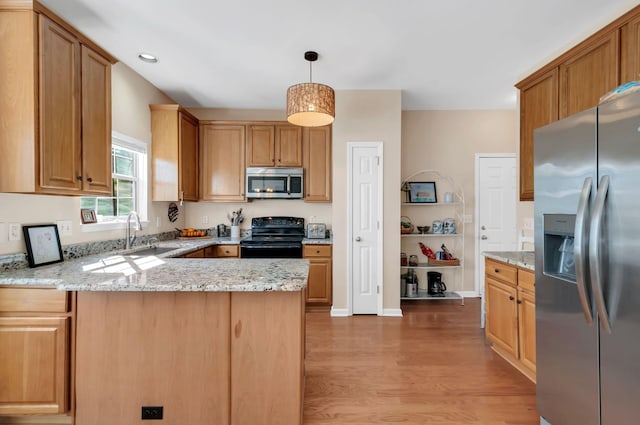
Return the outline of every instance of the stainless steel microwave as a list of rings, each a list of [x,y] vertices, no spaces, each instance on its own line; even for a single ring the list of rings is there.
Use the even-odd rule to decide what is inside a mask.
[[[246,169],[246,194],[247,198],[260,199],[271,199],[275,198],[292,199],[298,199],[303,198],[303,189],[304,185],[303,174],[303,168],[259,167],[250,167]]]

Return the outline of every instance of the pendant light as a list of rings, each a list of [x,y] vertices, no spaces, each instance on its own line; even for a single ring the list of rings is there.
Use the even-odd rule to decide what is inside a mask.
[[[305,60],[309,61],[310,73],[310,82],[297,84],[289,87],[287,93],[287,121],[293,124],[305,127],[313,127],[322,126],[330,124],[334,121],[335,113],[335,94],[333,89],[326,85],[312,82],[312,63],[318,59],[318,53],[313,51],[307,51],[304,55]]]

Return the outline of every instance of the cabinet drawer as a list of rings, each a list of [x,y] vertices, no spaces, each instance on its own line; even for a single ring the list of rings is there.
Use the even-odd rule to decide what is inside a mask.
[[[303,257],[331,257],[332,251],[332,245],[303,245]]]
[[[237,245],[219,245],[215,247],[216,258],[217,257],[238,257],[239,253],[239,246]]]
[[[517,268],[508,264],[496,261],[490,259],[486,259],[485,266],[485,271],[486,275],[491,276],[504,282],[515,286],[517,281]]]
[[[181,258],[204,258],[205,256],[205,250],[204,248],[182,255]]]
[[[32,288],[10,288],[4,287],[0,289],[0,312],[40,312],[63,313],[69,311],[69,293],[65,291],[61,291],[54,289]]]
[[[527,270],[522,269],[518,269],[518,286],[524,289],[531,291],[535,291],[535,273]]]

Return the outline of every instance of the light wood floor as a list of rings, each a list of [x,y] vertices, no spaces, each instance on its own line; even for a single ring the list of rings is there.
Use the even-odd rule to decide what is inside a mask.
[[[331,318],[328,312],[307,312],[306,386],[304,408],[304,425],[335,424],[422,424],[449,425],[459,424],[482,425],[539,425],[539,417],[535,405],[535,385],[490,349],[479,326],[479,299],[468,299],[463,307],[458,302],[438,301],[402,306],[404,318],[381,318],[374,316],[357,316],[346,318]]]

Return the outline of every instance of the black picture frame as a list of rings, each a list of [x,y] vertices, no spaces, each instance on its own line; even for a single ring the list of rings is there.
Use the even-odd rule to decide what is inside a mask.
[[[408,182],[409,194],[409,203],[437,203],[436,183],[432,181],[428,182]]]
[[[54,224],[44,224],[40,225],[28,225],[22,226],[27,252],[29,267],[37,267],[61,262],[64,260],[57,226]]]

